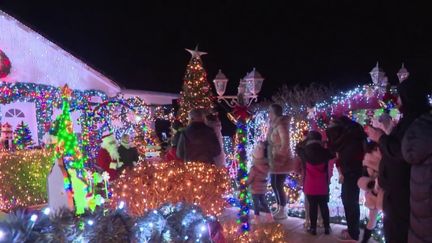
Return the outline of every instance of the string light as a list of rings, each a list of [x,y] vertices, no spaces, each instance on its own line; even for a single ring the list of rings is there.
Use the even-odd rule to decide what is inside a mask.
[[[239,189],[238,187],[239,195],[239,202],[240,210],[239,210],[237,223],[240,224],[240,228],[243,233],[247,233],[250,229],[249,222],[249,214],[250,196],[248,192],[246,182],[248,178],[247,157],[246,149],[247,141],[247,126],[244,121],[237,121],[236,142],[236,156],[238,167],[237,180],[239,184]]]

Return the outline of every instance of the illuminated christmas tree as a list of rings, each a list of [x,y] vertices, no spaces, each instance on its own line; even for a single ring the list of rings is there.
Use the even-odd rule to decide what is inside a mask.
[[[57,137],[57,142],[55,150],[55,159],[60,166],[64,176],[64,187],[67,193],[71,195],[73,198],[76,214],[79,215],[83,214],[88,206],[87,194],[90,192],[87,173],[84,169],[84,164],[86,159],[82,154],[78,144],[78,140],[76,135],[73,131],[73,125],[70,112],[70,102],[72,91],[66,84],[62,90],[62,97],[63,101],[62,108],[62,114],[57,117],[55,122],[56,126],[55,133]]]
[[[207,75],[202,63],[201,56],[207,53],[201,52],[196,49],[193,50],[185,49],[190,52],[192,56],[188,65],[187,64],[186,72],[184,76],[184,80],[183,89],[181,93],[179,103],[180,107],[179,111],[178,118],[183,124],[186,124],[189,111],[196,108],[208,109],[213,108],[214,105],[212,99],[213,95],[211,91],[210,85],[207,80]]]
[[[71,163],[65,164],[67,169],[71,168],[74,169],[83,169],[85,159],[80,151],[77,137],[73,131],[73,126],[70,111],[70,100],[72,92],[67,85],[62,89],[62,97],[63,101],[62,108],[62,114],[57,117],[55,122],[57,131],[55,131],[58,140],[56,150],[56,158],[63,158],[68,157],[68,161]]]
[[[15,144],[16,148],[20,150],[25,149],[34,144],[32,139],[31,132],[29,129],[28,125],[26,124],[22,121],[17,127],[14,133],[14,138],[13,143]]]

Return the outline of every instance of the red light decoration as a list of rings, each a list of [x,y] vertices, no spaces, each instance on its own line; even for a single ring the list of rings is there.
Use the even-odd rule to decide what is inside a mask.
[[[10,74],[11,67],[11,63],[9,59],[6,55],[1,49],[0,52],[0,78],[3,78]]]

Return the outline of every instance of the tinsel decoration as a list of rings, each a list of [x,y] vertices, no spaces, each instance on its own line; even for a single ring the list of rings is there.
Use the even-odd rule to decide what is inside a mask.
[[[226,169],[218,168],[213,165],[197,162],[180,163],[175,161],[168,161],[153,164],[143,163],[131,169],[125,170],[123,174],[113,183],[111,188],[112,194],[111,207],[116,207],[120,202],[124,202],[129,214],[133,216],[141,216],[145,214],[150,210],[159,207],[165,203],[172,203],[183,202],[198,205],[204,210],[205,214],[212,215],[219,215],[224,208],[225,204],[224,196],[230,192],[229,178]]]
[[[10,74],[11,68],[11,62],[10,60],[2,50],[0,50],[0,78],[4,78],[5,77],[9,74]]]

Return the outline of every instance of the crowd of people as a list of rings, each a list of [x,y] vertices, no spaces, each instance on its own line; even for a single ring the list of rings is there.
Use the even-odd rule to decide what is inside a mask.
[[[342,185],[341,199],[344,207],[347,229],[342,231],[340,241],[353,242],[368,242],[375,226],[377,213],[382,209],[384,217],[384,234],[387,242],[432,242],[432,113],[428,98],[428,89],[424,83],[410,79],[399,84],[397,106],[401,114],[401,119],[395,122],[388,113],[384,113],[380,118],[365,127],[345,116],[334,116],[324,134],[317,131],[310,131],[304,134],[304,138],[296,147],[297,158],[289,155],[288,118],[282,115],[282,107],[276,104],[271,105],[269,109],[270,126],[266,141],[267,156],[263,158],[259,157],[263,144],[257,143],[253,159],[253,165],[250,170],[249,182],[255,207],[255,215],[259,218],[260,211],[267,212],[268,207],[262,199],[263,190],[269,176],[278,206],[272,214],[275,220],[286,219],[286,197],[283,187],[288,172],[300,172],[303,176],[303,187],[309,225],[308,232],[313,235],[317,235],[317,220],[319,210],[322,216],[325,235],[331,233],[328,207],[330,174],[333,160],[339,171],[339,181]],[[360,207],[359,203],[360,189],[365,191],[365,204],[369,209],[369,218],[362,237],[360,235]],[[301,166],[298,168],[296,161],[300,161]]]
[[[254,150],[252,163],[246,183],[250,186],[254,207],[254,222],[262,220],[261,212],[270,214],[274,220],[283,220],[287,218],[287,200],[284,188],[287,176],[293,172],[302,174],[308,231],[312,235],[317,235],[317,221],[321,215],[325,234],[331,233],[328,203],[329,199],[329,184],[333,165],[337,167],[342,190],[341,195],[347,227],[342,233],[340,240],[348,242],[368,242],[375,227],[378,211],[384,211],[384,234],[387,242],[432,242],[432,116],[427,90],[420,82],[410,79],[401,83],[398,88],[399,98],[397,104],[401,114],[401,119],[395,122],[387,112],[365,127],[345,116],[334,116],[325,132],[309,131],[305,133],[303,139],[296,147],[296,156],[290,155],[289,118],[283,115],[283,108],[276,103],[269,107],[269,127],[266,140],[258,142]],[[165,155],[167,160],[196,161],[213,164],[219,167],[225,167],[225,161],[220,122],[217,112],[194,109],[189,112],[189,122],[185,128],[177,121],[172,123],[170,145]],[[134,166],[138,160],[138,154],[135,148],[130,145],[129,136],[123,136],[120,147],[117,147],[113,134],[105,137],[98,158],[98,165],[109,173],[112,178],[117,178],[119,170]],[[360,234],[360,190],[365,191],[365,204],[369,209],[368,223],[361,238]],[[277,202],[277,206],[272,212],[265,199],[269,179]]]

